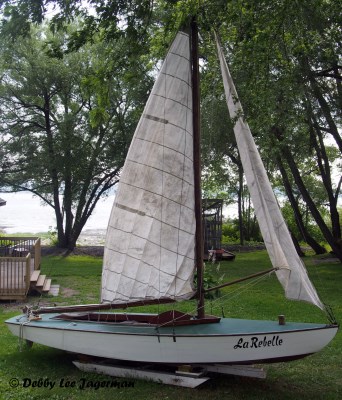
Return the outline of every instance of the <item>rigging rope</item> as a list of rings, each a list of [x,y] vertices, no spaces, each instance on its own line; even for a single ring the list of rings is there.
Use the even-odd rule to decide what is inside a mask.
[[[211,301],[210,303],[211,307],[211,309],[215,309],[215,302],[217,304],[216,308],[221,307],[218,303],[222,301],[222,299],[226,298],[227,297],[232,295],[230,294],[235,294],[234,296],[229,299],[232,299],[240,295],[247,290],[256,285],[262,280],[274,273],[276,271],[271,271],[269,274],[260,276],[253,280],[245,284],[239,286],[234,290],[224,295],[223,295],[216,299]],[[197,308],[196,308],[191,311],[187,314],[191,314],[193,315],[197,313]],[[180,316],[173,319],[176,321],[182,318],[182,316]],[[159,328],[162,327],[168,323],[167,321],[167,323],[159,325]],[[214,303],[214,308],[213,306]]]

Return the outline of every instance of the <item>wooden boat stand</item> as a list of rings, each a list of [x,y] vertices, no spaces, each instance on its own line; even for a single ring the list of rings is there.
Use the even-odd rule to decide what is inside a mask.
[[[266,372],[261,368],[248,365],[227,365],[215,364],[211,365],[203,364],[193,366],[191,365],[184,365],[176,367],[154,364],[128,363],[123,363],[118,362],[92,360],[88,358],[84,360],[73,361],[73,364],[82,371],[92,373],[102,374],[120,378],[139,379],[181,387],[195,388],[209,380],[211,374],[232,375],[239,376],[262,379],[266,379]]]

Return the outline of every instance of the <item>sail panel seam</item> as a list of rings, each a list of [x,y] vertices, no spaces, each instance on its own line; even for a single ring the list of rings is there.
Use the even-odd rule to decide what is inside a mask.
[[[190,83],[182,78],[166,72],[162,71],[161,74],[162,75],[166,77],[169,77],[175,80],[179,81],[183,83],[190,88],[192,88],[191,87]],[[152,97],[154,95],[159,96],[159,94],[157,93],[152,93]],[[173,100],[173,99],[168,97],[169,100]],[[187,61],[189,61],[190,60],[183,58]],[[187,107],[186,104],[185,106]]]
[[[180,155],[182,155],[184,154],[187,160],[191,162],[194,160],[182,152],[179,151],[169,146],[162,144],[161,144],[158,142],[141,137],[136,137],[135,140],[140,140],[140,141],[153,144],[158,145],[165,148],[169,150],[171,150]],[[130,159],[128,157],[128,161],[137,162],[136,160]],[[189,133],[189,132],[186,131],[186,133],[187,133],[192,137]],[[184,131],[184,128],[178,128],[181,129]],[[146,164],[142,164],[141,162],[141,165],[148,165]]]
[[[153,93],[151,96],[151,97],[153,96],[166,100],[170,100],[168,101],[173,102],[180,105],[180,106],[185,108],[189,111],[191,112],[191,108],[186,104],[184,104],[180,101],[177,100],[170,97],[167,97],[157,93]],[[144,112],[143,116],[147,115]],[[178,126],[174,124],[172,124],[175,126]],[[168,123],[171,123],[169,120]],[[184,129],[183,127],[182,129]]]
[[[116,227],[110,226],[115,230],[130,234],[134,237],[145,240],[150,243],[154,245],[159,245],[159,243],[156,243],[149,239],[135,234],[134,233],[125,231]],[[186,254],[178,253],[175,251],[165,247],[166,246],[161,246],[162,249],[169,251],[174,254],[179,254],[186,258],[189,258],[187,259],[192,260],[193,258],[187,256]],[[135,259],[140,260],[140,259],[133,257],[125,252],[121,252],[111,247],[107,247],[107,249],[112,251],[117,252],[120,254],[125,255],[127,254],[127,257],[131,257]],[[194,235],[190,232],[179,229],[183,232],[189,234],[193,236]],[[170,226],[172,226],[171,225],[164,223],[165,225]],[[149,265],[148,263],[145,264]]]
[[[108,269],[107,271],[113,272],[114,274],[119,275],[121,276],[119,277],[124,277],[133,281],[138,282],[146,286],[152,287],[157,290],[155,287],[148,282],[145,282],[140,280],[135,277],[133,278],[124,274],[125,273],[119,272],[121,273]],[[174,277],[174,275],[170,273],[163,271],[162,272],[166,275],[167,275],[171,277]],[[177,275],[177,279],[182,280],[180,281],[186,282],[187,280],[186,278],[178,277]],[[159,271],[158,267],[151,265],[146,263],[146,264]],[[116,289],[115,291],[122,294],[124,294],[119,291],[119,289]],[[133,258],[135,257],[130,257]]]
[[[126,160],[135,164],[143,166],[148,167],[157,171],[166,173],[171,176],[172,176],[181,180],[182,179],[178,176],[169,172],[163,170],[147,164],[141,163],[137,161],[132,159],[130,159]],[[147,192],[154,193],[141,187],[133,185],[121,180],[120,183],[123,182],[123,183],[133,187],[136,187],[143,190],[146,190]],[[194,185],[190,183],[192,182],[186,181],[184,178],[184,181],[188,183],[191,187],[192,186]],[[182,154],[178,152],[176,152],[179,154]]]

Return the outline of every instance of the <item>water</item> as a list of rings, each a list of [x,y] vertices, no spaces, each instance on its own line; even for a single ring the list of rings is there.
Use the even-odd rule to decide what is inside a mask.
[[[53,209],[51,207],[43,205],[41,200],[37,197],[33,197],[30,192],[21,192],[17,193],[0,193],[0,198],[4,199],[8,203],[4,206],[0,207],[0,229],[6,233],[10,234],[17,233],[32,233],[47,232],[56,228],[56,221]],[[83,230],[106,230],[113,202],[114,196],[112,195],[98,202],[93,213],[88,220]]]
[[[30,233],[34,234],[47,232],[51,230],[55,231],[56,223],[54,212],[51,207],[42,204],[42,201],[37,197],[33,197],[30,192],[20,192],[18,193],[0,193],[0,198],[4,199],[8,203],[4,206],[0,207],[0,230],[8,234],[23,233]],[[111,195],[98,202],[93,213],[88,220],[83,230],[80,238],[82,242],[91,243],[99,242],[103,243],[114,199],[114,195]],[[223,208],[223,215],[233,217],[237,215],[236,205],[232,205]]]

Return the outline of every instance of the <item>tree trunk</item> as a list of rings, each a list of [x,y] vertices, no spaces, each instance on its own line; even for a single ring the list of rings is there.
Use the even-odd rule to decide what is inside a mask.
[[[49,169],[50,169],[49,173],[51,177],[51,182],[53,197],[53,205],[56,217],[57,233],[58,247],[64,247],[65,242],[65,238],[63,226],[63,216],[61,212],[60,202],[59,197],[59,183],[57,170],[56,165],[56,156],[54,148],[54,142],[50,118],[50,97],[46,91],[44,94],[44,108],[45,130],[50,163]]]
[[[290,229],[290,234],[295,247],[298,255],[301,257],[304,257],[305,255],[305,253],[303,252],[297,239],[291,230]]]
[[[338,196],[335,196],[332,185],[331,176],[330,166],[328,157],[323,140],[323,137],[318,125],[313,115],[311,115],[313,122],[314,128],[310,124],[309,129],[311,140],[314,146],[317,156],[318,165],[322,178],[323,183],[326,190],[329,201],[329,208],[332,228],[332,232],[333,236],[337,239],[341,237],[341,231],[340,220],[338,211],[337,206]]]
[[[282,162],[278,156],[277,163],[282,176],[283,181],[286,193],[289,200],[294,213],[296,224],[303,238],[315,252],[317,254],[322,254],[326,253],[326,249],[322,246],[309,234],[307,230],[304,222],[297,202],[293,194],[291,185],[286,171]],[[298,254],[300,255],[301,249],[299,253],[297,248],[295,240],[294,243],[297,249]],[[294,239],[293,233],[291,232],[292,239]]]
[[[328,127],[329,131],[334,138],[341,152],[342,152],[342,140],[337,126],[331,113],[331,110],[328,103],[323,94],[315,78],[314,74],[311,70],[308,60],[305,58],[301,60],[303,68],[307,75],[309,80],[311,89],[314,96],[319,104],[321,110],[323,114]]]
[[[301,193],[304,200],[309,208],[310,211],[317,224],[328,243],[331,247],[336,256],[342,261],[342,249],[341,242],[340,238],[334,238],[328,227],[325,222],[306,188],[296,164],[290,151],[285,147],[281,146],[282,155],[286,160],[289,166],[297,186]],[[272,131],[281,144],[283,137],[281,131],[277,127],[273,127]]]

